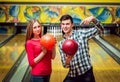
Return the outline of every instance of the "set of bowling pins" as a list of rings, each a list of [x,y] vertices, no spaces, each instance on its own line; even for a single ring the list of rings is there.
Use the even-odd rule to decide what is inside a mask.
[[[55,25],[53,26],[48,26],[47,29],[47,33],[49,33],[53,35],[54,35],[54,37],[58,38],[62,36],[62,32],[61,27],[57,25],[58,26]]]

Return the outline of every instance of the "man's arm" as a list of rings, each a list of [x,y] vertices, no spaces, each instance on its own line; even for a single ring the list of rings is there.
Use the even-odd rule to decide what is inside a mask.
[[[101,33],[104,29],[103,25],[100,23],[100,21],[95,18],[93,21],[94,24]]]
[[[81,22],[81,24],[85,24],[88,25],[91,23],[95,23],[94,24],[101,33],[104,29],[102,24],[101,24],[99,20],[98,20],[93,16],[89,16],[91,17],[88,17]]]

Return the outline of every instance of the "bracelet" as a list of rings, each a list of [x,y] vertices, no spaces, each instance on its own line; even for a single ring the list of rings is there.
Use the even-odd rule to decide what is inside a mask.
[[[96,22],[93,22],[95,26],[96,26],[100,29],[101,29],[102,32],[104,28],[103,26],[98,19],[97,21],[96,19]]]
[[[100,25],[100,21],[99,20],[95,20],[97,21],[93,23],[97,26]]]
[[[103,29],[103,26],[100,22],[99,20],[95,20],[97,21],[93,23],[98,27],[102,27]]]

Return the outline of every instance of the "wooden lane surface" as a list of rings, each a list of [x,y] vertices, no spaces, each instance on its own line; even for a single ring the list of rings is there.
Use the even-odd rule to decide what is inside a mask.
[[[0,43],[7,39],[10,35],[11,37],[11,34],[0,34]]]
[[[68,71],[68,68],[63,68],[61,61],[59,52],[58,47],[57,45],[56,48],[56,54],[57,52],[56,57],[53,61],[52,64],[52,69],[53,69],[51,77],[50,82],[63,82],[64,79]]]
[[[91,58],[94,70],[95,78],[96,78],[96,82],[119,82],[120,80],[120,65],[112,58],[110,58],[112,57],[108,55],[110,54],[108,54],[96,43],[92,40],[89,41],[90,50]]]
[[[25,38],[25,35],[23,34],[19,34],[17,35],[7,43],[7,44],[0,48],[0,82],[2,82],[3,79],[9,71],[14,64],[15,62],[18,58],[24,49],[24,45],[25,41],[24,42]]]
[[[60,56],[58,44],[59,42],[62,38],[62,36],[59,36],[56,38],[58,42],[57,41],[56,48],[56,56],[54,60],[52,60],[52,72],[50,80],[50,82],[63,82],[63,81],[67,74],[69,69],[68,68],[64,68],[62,65],[61,58]]]
[[[92,40],[90,40],[89,43],[90,49],[91,59],[93,66],[94,73],[96,81],[97,82],[119,82],[120,80],[120,65],[114,61],[115,60],[110,57],[112,56],[110,56],[97,44]],[[56,49],[57,51],[56,58],[54,59],[52,64],[53,70],[51,77],[51,81],[49,82],[63,82],[64,79],[67,74],[68,70],[67,68],[63,68],[62,65],[59,52],[58,47],[57,45]]]
[[[106,35],[101,35],[102,37],[103,38],[113,45],[114,46],[120,50],[120,37],[113,34],[104,34]]]

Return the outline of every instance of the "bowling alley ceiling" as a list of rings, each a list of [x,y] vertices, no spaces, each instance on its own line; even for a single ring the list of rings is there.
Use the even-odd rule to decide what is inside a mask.
[[[0,2],[51,2],[49,3],[54,2],[58,2],[61,3],[59,2],[70,3],[120,3],[120,0],[88,0],[90,1],[86,0],[0,0]]]

